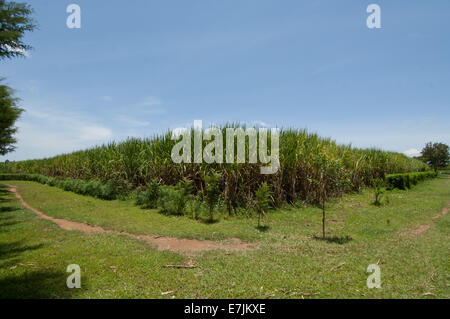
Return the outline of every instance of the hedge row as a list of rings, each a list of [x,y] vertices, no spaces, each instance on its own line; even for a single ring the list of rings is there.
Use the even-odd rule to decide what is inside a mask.
[[[403,190],[408,189],[420,182],[424,180],[429,178],[433,178],[437,176],[437,173],[433,171],[426,171],[424,172],[403,173],[401,174],[392,174],[386,175],[385,179],[386,183],[388,189],[393,189],[395,188]]]
[[[87,195],[107,200],[111,200],[116,198],[116,191],[111,183],[103,184],[98,181],[86,181],[77,179],[73,179],[69,178],[64,180],[52,177],[47,177],[43,175],[37,174],[0,174],[0,180],[15,180],[32,181],[51,186],[55,186],[64,190],[73,192],[79,194],[83,195]]]

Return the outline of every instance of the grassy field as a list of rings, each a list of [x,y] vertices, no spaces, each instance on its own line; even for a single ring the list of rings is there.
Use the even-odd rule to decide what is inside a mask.
[[[449,240],[450,218],[448,214],[434,219],[450,202],[450,178],[442,177],[419,184],[409,191],[389,191],[389,203],[380,207],[373,206],[373,192],[368,190],[333,201],[327,213],[329,238],[325,241],[315,238],[321,234],[321,210],[314,207],[292,207],[269,212],[265,222],[268,227],[266,231],[256,229],[256,218],[233,217],[210,224],[183,217],[170,217],[151,210],[144,210],[127,201],[106,201],[74,194],[33,182],[11,181],[6,183],[18,186],[18,190],[27,203],[50,216],[137,234],[146,234],[226,241],[235,238],[254,244],[254,249],[232,252],[220,250],[184,255],[168,251],[158,251],[144,242],[112,233],[94,234],[61,230],[52,222],[40,219],[32,212],[22,207],[17,199],[3,185],[0,190],[0,298],[289,298],[450,298]],[[70,264],[80,264],[82,275],[82,289],[68,289],[66,285],[66,267]],[[377,262],[381,269],[381,289],[368,289],[366,267]],[[198,267],[191,269],[178,269],[164,268],[168,264],[182,264],[190,260]]]

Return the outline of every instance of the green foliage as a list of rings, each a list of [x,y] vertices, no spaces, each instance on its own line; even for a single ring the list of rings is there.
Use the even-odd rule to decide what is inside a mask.
[[[188,198],[185,193],[184,189],[174,186],[161,186],[160,189],[158,203],[161,208],[161,212],[166,214],[175,215],[182,215],[184,214]]]
[[[192,197],[189,199],[187,204],[189,208],[189,210],[193,219],[197,219],[198,216],[202,206],[203,200],[201,193],[198,193],[196,196]]]
[[[181,265],[189,259],[182,254],[160,251],[142,246],[143,242],[114,235],[94,234],[87,236],[81,232],[69,232],[36,220],[36,215],[24,208],[14,196],[2,188],[0,204],[1,243],[0,298],[161,298],[161,292],[174,291],[177,298],[291,298],[295,297],[334,298],[449,298],[448,242],[450,215],[445,215],[435,220],[431,219],[442,211],[449,199],[450,179],[441,178],[428,181],[408,192],[392,192],[391,205],[384,207],[366,205],[373,200],[373,193],[352,194],[330,204],[326,214],[340,222],[329,224],[329,230],[336,240],[328,242],[316,240],[312,237],[318,230],[319,216],[315,207],[281,209],[271,216],[271,233],[266,237],[255,231],[251,221],[235,218],[224,222],[208,225],[184,218],[173,218],[159,214],[145,214],[130,202],[117,203],[76,196],[34,183],[14,182],[27,202],[50,216],[97,225],[106,229],[135,234],[156,234],[164,236],[205,240],[226,240],[234,245],[232,238],[240,238],[244,244],[252,243],[243,251],[212,250],[192,260],[199,266],[198,270],[170,270],[160,265]],[[90,271],[81,289],[67,289],[65,283],[67,276],[62,268],[74,259],[74,255],[82,257],[82,267]],[[360,289],[366,282],[365,266],[371,262],[376,263],[379,258],[382,265],[382,289]],[[421,237],[410,233],[420,225],[433,224]],[[100,282],[109,289],[92,289]],[[344,242],[347,235],[352,237],[352,242]],[[139,285],[150,281],[158,284]],[[104,265],[114,265],[112,271]],[[425,291],[434,294],[424,296]]]
[[[262,226],[261,225],[261,218],[265,216],[265,212],[270,208],[270,204],[271,196],[269,187],[266,182],[263,182],[258,188],[255,192],[256,206],[256,210],[258,214],[258,227]]]
[[[33,160],[8,163],[8,172],[17,173],[35,173],[62,179],[72,178],[86,180],[111,181],[120,195],[126,196],[136,189],[140,189],[155,179],[166,185],[176,185],[189,177],[186,193],[189,197],[200,192],[206,197],[205,187],[208,183],[205,177],[216,173],[220,174],[220,193],[230,214],[239,212],[251,202],[255,200],[255,192],[263,181],[267,183],[272,193],[273,205],[279,208],[284,202],[294,203],[299,200],[317,203],[322,201],[323,194],[327,197],[341,196],[345,192],[360,191],[363,187],[372,186],[372,180],[376,178],[384,178],[386,174],[426,171],[429,167],[420,160],[409,158],[402,154],[382,151],[375,149],[359,149],[344,145],[339,145],[331,139],[326,139],[302,130],[289,129],[280,131],[280,170],[268,178],[260,173],[261,163],[252,164],[247,162],[240,164],[174,163],[171,158],[171,151],[176,142],[172,140],[170,133],[148,139],[129,139],[120,143],[111,143],[85,150],[41,160]],[[247,129],[246,127],[233,124],[221,128],[224,133],[228,127]],[[224,154],[226,154],[226,144],[224,144]]]
[[[445,144],[441,143],[434,143],[428,142],[424,148],[421,153],[422,155],[421,157],[423,161],[431,166],[436,172],[439,168],[443,168],[450,164],[450,159],[449,146]]]
[[[17,107],[18,99],[13,97],[13,90],[7,86],[0,84],[0,155],[4,155],[9,152],[13,151],[15,147],[16,140],[13,135],[17,132],[17,128],[13,126],[16,121],[20,116],[24,109]]]
[[[160,188],[160,183],[155,179],[154,179],[147,185],[147,189],[144,191],[138,193],[137,197],[136,204],[146,208],[157,208],[158,201]]]
[[[213,173],[213,174],[205,176],[205,183],[206,181],[205,190],[205,198],[209,211],[210,219],[212,222],[214,215],[214,209],[218,202],[221,192],[220,187],[220,183],[221,175],[218,173]]]
[[[177,183],[177,188],[183,190],[184,194],[189,197],[192,197],[193,187],[193,181],[187,178],[183,178],[180,182]]]
[[[78,194],[91,196],[107,200],[112,200],[117,197],[117,193],[112,183],[108,182],[104,184],[99,181],[87,181],[69,178],[64,180],[51,177],[47,177],[39,174],[0,174],[0,180],[17,180],[32,181],[51,186],[55,186],[64,190],[73,192]]]
[[[112,200],[116,198],[116,193],[114,188],[111,182],[107,182],[107,183],[102,185],[101,187],[100,196],[98,196],[99,198],[107,200]]]
[[[32,18],[30,17],[34,10],[29,5],[22,3],[18,3],[11,1],[0,0],[0,59],[5,58],[9,58],[21,56],[25,56],[27,50],[31,50],[30,46],[25,44],[22,40],[26,32],[34,30],[36,27]]]
[[[408,189],[420,182],[426,179],[437,177],[437,173],[433,171],[427,171],[425,172],[416,172],[400,174],[392,174],[386,175],[385,181],[387,186],[387,189],[391,190],[396,188],[403,190]]]
[[[385,191],[385,187],[384,189],[385,184],[383,180],[381,179],[375,179],[373,182],[374,193],[375,197],[373,204],[376,206],[381,206],[381,198]]]

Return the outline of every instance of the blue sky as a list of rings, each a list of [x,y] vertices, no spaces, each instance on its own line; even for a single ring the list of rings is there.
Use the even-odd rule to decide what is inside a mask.
[[[52,156],[131,136],[148,136],[178,127],[190,126],[197,119],[207,123],[221,124],[232,121],[270,126],[305,128],[344,143],[360,147],[375,147],[402,152],[422,148],[427,141],[438,141],[450,144],[450,18],[450,1],[443,0],[427,1],[355,1],[225,0],[159,1],[137,0],[129,1],[95,0],[35,0],[27,2],[35,8],[39,30],[27,35],[26,41],[34,47],[27,58],[0,61],[0,74],[22,100],[21,105],[26,111],[18,123],[19,128],[17,150],[0,159],[18,160]],[[366,6],[375,2],[381,6],[382,29],[368,29],[366,25]],[[75,2],[81,7],[82,29],[69,29],[66,25],[66,6]]]

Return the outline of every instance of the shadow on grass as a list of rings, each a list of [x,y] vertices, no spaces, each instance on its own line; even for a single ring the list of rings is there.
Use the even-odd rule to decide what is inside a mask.
[[[9,243],[0,243],[0,269],[4,269],[0,278],[0,298],[16,299],[29,298],[69,298],[75,292],[71,289],[67,288],[66,281],[68,275],[64,270],[58,271],[46,268],[34,270],[33,266],[21,260],[22,254],[35,250],[41,249],[44,245],[43,244],[29,245],[23,244],[23,240]]]
[[[10,192],[8,187],[6,185],[2,184],[0,184],[0,195],[4,195],[11,194],[11,192]]]
[[[41,248],[45,245],[41,244],[31,245],[25,245],[24,246],[23,241],[14,241],[16,242],[6,243],[0,243],[0,259],[3,259],[2,260],[15,257],[27,251],[32,250],[36,250]]]
[[[314,240],[327,241],[325,242],[340,244],[340,245],[345,244],[353,240],[350,236],[339,236],[325,237],[325,238],[317,236],[313,236]]]
[[[4,213],[16,211],[21,209],[18,208],[16,207],[0,207],[0,213]]]
[[[13,226],[19,224],[19,222],[17,221],[11,221],[7,222],[4,222],[0,223],[0,232],[8,232],[9,230],[4,228],[9,226]],[[0,220],[5,219],[7,218],[0,218]]]
[[[220,219],[202,218],[198,218],[197,221],[201,222],[208,225],[213,224],[219,223]]]
[[[270,228],[270,226],[256,226],[256,229],[261,232],[267,232]]]
[[[41,267],[28,263],[24,257],[29,253],[35,251],[35,252],[44,247],[43,243],[27,244],[25,240],[12,240],[5,237],[6,241],[0,242],[0,299],[16,299],[33,298],[37,299],[50,298],[69,298],[78,292],[76,290],[67,288],[66,281],[69,274],[63,269],[56,270],[49,267]],[[0,207],[0,232],[6,232],[12,229],[12,226],[21,223],[12,212],[19,210],[19,208],[10,206]],[[5,185],[0,185],[0,203],[9,202],[13,200],[7,197],[10,193]]]
[[[18,210],[19,210],[19,208],[13,207],[0,207],[0,232],[7,232],[9,231],[8,227],[16,225],[20,223],[17,219],[16,221],[14,217],[12,214],[7,214]]]
[[[23,254],[32,251],[41,249],[44,245],[43,244],[29,245],[23,244],[23,240],[7,243],[0,243],[0,269],[3,269],[0,276],[0,299],[25,299],[70,298],[80,290],[67,288],[66,281],[69,274],[65,272],[65,269],[56,270],[49,267],[41,267],[28,263],[21,258]]]
[[[17,299],[28,299],[69,298],[75,293],[77,292],[76,289],[69,289],[66,284],[66,279],[69,274],[62,271],[46,270],[34,270],[17,268],[12,270],[10,275],[0,278],[0,298]]]

